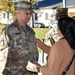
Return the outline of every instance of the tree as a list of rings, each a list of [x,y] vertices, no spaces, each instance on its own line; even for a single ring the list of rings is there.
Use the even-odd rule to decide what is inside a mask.
[[[13,4],[12,0],[0,0],[0,10],[2,10],[8,13],[10,13],[14,15],[15,15],[15,11],[14,2]]]

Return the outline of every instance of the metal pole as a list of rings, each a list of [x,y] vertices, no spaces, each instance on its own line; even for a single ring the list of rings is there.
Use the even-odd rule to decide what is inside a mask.
[[[34,21],[33,12],[32,15],[32,28],[34,28]],[[32,0],[30,0],[32,11],[33,9],[32,4]]]
[[[42,53],[42,63],[44,63],[44,50]],[[45,39],[42,39],[43,43]]]
[[[63,8],[66,8],[66,0],[63,0]]]

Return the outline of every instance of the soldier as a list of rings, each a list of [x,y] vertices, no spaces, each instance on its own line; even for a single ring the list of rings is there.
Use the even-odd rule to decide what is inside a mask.
[[[27,24],[31,17],[31,13],[33,12],[31,8],[31,4],[29,2],[21,1],[17,4],[17,18],[14,22],[9,25],[10,26],[5,27],[4,31],[3,31],[6,37],[7,44],[8,46],[7,45],[8,49],[8,56],[6,56],[7,58],[7,60],[5,64],[6,64],[4,69],[3,70],[3,75],[37,75],[38,73],[31,72],[26,70],[26,67],[28,60],[38,61],[38,51],[36,46],[34,42],[35,34],[35,33],[32,28],[29,28],[31,27],[27,25]],[[6,47],[1,49],[2,51],[6,49]]]
[[[56,10],[56,20],[58,20],[63,17],[68,17],[68,8],[60,8]]]
[[[48,46],[51,46],[53,44],[52,42],[51,44],[50,38],[53,38],[55,42],[54,43],[56,42],[60,39],[60,38],[57,33],[57,26],[56,26],[51,29],[49,30],[51,31],[47,32],[45,39],[46,39],[45,42]],[[58,21],[60,18],[64,17],[68,17],[68,8],[58,8],[56,11],[56,20]]]

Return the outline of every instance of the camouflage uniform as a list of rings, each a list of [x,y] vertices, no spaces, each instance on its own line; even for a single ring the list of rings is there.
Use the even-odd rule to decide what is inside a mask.
[[[26,70],[26,66],[29,59],[30,60],[38,61],[38,51],[36,46],[34,42],[35,35],[33,34],[35,34],[33,30],[34,29],[31,29],[28,25],[24,26],[23,27],[19,25],[17,20],[10,25],[4,29],[5,33],[8,37],[7,38],[9,48],[8,51],[8,55],[6,64],[5,68],[3,72],[3,75],[37,75],[37,73],[30,72]]]
[[[51,41],[52,40],[48,39],[52,37],[56,43],[60,38],[58,35],[57,28],[57,26],[56,26],[52,28],[46,33],[45,42],[45,44],[49,45],[47,46],[52,46],[54,44],[51,44]],[[68,17],[68,8],[58,8],[56,11],[56,20],[58,20],[63,17]]]
[[[58,33],[57,33],[57,26],[54,27],[51,29],[46,33],[46,36],[45,36],[45,43],[46,45],[51,46],[53,45],[52,42],[54,40],[54,43],[57,42],[61,38],[58,36]],[[51,39],[51,38],[53,38]],[[54,39],[52,40],[52,39]],[[51,41],[52,40],[52,41]]]

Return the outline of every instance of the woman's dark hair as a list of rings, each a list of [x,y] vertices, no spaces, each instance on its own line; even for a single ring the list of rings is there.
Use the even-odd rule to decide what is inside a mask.
[[[71,48],[74,49],[75,49],[75,20],[74,20],[70,17],[62,17],[64,18],[60,18],[58,21],[58,26],[61,32],[65,38],[68,42]]]

